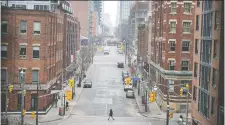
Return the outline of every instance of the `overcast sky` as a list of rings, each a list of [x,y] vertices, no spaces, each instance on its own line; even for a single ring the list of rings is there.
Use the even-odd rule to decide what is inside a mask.
[[[117,1],[104,1],[104,13],[108,13],[110,15],[110,19],[113,26],[116,26],[116,21],[117,7]]]

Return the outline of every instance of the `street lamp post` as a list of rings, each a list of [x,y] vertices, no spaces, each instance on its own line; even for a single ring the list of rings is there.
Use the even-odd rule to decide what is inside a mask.
[[[21,102],[21,124],[23,125],[24,123],[24,117],[23,113],[24,107],[24,86],[25,76],[25,72],[23,72],[23,68],[20,73],[20,77],[21,81],[20,80],[21,84],[21,97],[22,95],[21,99],[22,97]]]
[[[147,108],[148,98],[148,91],[146,89],[146,96],[145,100],[146,98],[145,107],[145,112],[147,112]]]
[[[166,125],[169,125],[169,113],[170,109],[169,100],[169,83],[167,87],[168,87],[167,91],[168,89],[167,94],[167,116]]]
[[[37,92],[36,103],[37,101],[36,108],[36,125],[38,125],[38,108],[39,100],[38,96],[39,94],[39,71],[38,73],[38,77],[37,88]]]

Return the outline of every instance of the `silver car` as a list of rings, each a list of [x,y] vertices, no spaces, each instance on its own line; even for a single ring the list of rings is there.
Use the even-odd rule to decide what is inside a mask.
[[[126,98],[135,98],[134,91],[129,89],[126,93]]]
[[[90,80],[86,80],[85,79],[83,88],[92,88],[92,82]]]

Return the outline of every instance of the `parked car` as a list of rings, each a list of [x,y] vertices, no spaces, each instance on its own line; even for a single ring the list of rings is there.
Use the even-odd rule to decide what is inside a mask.
[[[132,90],[128,90],[126,93],[126,98],[135,98],[134,91]]]
[[[92,88],[92,82],[91,81],[86,79],[84,82],[84,84],[83,88]]]
[[[129,85],[124,85],[124,90],[125,92],[129,90],[133,90],[133,86],[131,84]]]
[[[124,68],[124,63],[122,62],[117,62],[117,67],[120,68]]]
[[[119,55],[120,54],[123,54],[123,50],[118,50]]]

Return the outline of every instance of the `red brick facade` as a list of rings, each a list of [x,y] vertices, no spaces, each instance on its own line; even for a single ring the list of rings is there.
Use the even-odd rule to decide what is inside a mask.
[[[165,84],[163,85],[159,85],[161,92],[162,92],[157,101],[158,104],[162,104],[163,108],[166,108],[166,104],[164,102],[166,98],[161,96],[167,94],[169,81],[172,86],[171,89],[175,89],[169,95],[174,96],[175,100],[169,100],[175,103],[170,105],[177,111],[182,108],[176,104],[178,102],[185,103],[177,99],[181,98],[178,96],[180,92],[180,88],[185,86],[180,82],[188,82],[191,86],[192,66],[193,55],[194,31],[194,10],[195,6],[193,1],[185,2],[190,4],[190,13],[184,13],[184,1],[176,1],[175,8],[175,12],[171,12],[172,5],[171,1],[152,1],[152,19],[151,21],[152,25],[151,33],[152,31],[151,38],[151,50],[150,54],[151,58],[150,65],[150,77],[153,84]],[[182,51],[182,44],[184,40],[189,42],[189,46],[188,51]],[[186,71],[182,71],[181,68],[182,61],[188,61],[188,68]],[[190,29],[188,33],[184,32],[184,22],[190,22]],[[172,52],[171,45],[173,41],[175,44],[175,48]],[[175,23],[175,33],[172,29],[172,23]],[[173,66],[174,63],[174,68],[173,70],[169,69],[169,66]],[[170,61],[174,61],[175,62],[170,65]],[[185,105],[184,103],[180,105]]]
[[[39,82],[41,86],[39,94],[42,95],[49,94],[51,85],[53,85],[60,77],[62,69],[63,49],[62,51],[63,39],[63,22],[64,14],[62,11],[58,10],[54,13],[48,11],[26,10],[16,10],[4,8],[2,11],[2,21],[6,21],[8,30],[6,34],[2,34],[2,40],[1,44],[7,46],[7,57],[2,59],[2,69],[5,69],[8,75],[8,83],[14,85],[14,91],[9,94],[9,104],[8,111],[14,111],[19,109],[18,104],[18,90],[20,90],[19,77],[19,70],[24,68],[26,72],[25,83],[24,85],[26,90],[25,103],[25,109],[31,110],[31,97],[36,97],[36,84],[32,83],[32,70],[38,70],[39,74]],[[44,110],[52,101],[52,96],[39,97],[39,109]],[[40,34],[38,35],[34,34],[34,22],[40,22]],[[20,33],[20,25],[21,21],[26,21],[26,33]],[[33,47],[39,47],[39,58],[33,58]],[[20,50],[21,45],[25,46],[26,50],[26,54],[21,57]]]

